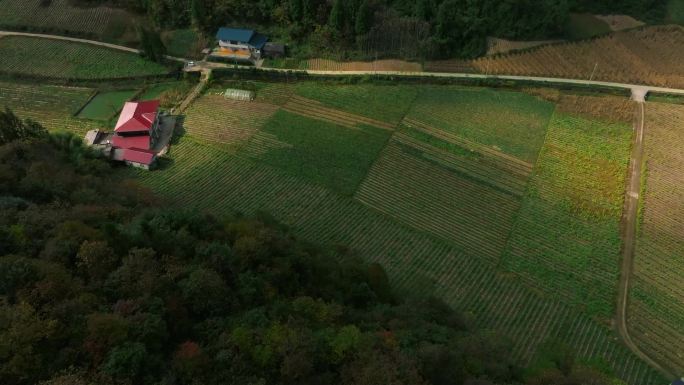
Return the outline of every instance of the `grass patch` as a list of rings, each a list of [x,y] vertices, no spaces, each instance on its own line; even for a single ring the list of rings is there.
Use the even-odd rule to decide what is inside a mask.
[[[172,83],[166,83],[154,84],[149,87],[139,96],[139,100],[150,100],[157,99],[164,93],[178,87],[178,83],[170,82]]]
[[[351,129],[324,122],[303,117],[283,111],[278,111],[247,146],[247,151],[257,155],[259,160],[287,171],[289,173],[330,188],[345,195],[352,195],[385,144],[391,132],[367,126]]]
[[[361,84],[353,85],[340,85],[324,84],[316,82],[304,82],[297,84],[296,93],[303,97],[319,101],[326,106],[357,114],[363,116],[390,123],[397,123],[403,118],[417,94],[417,88],[410,86],[398,86]]]
[[[168,68],[156,63],[148,61],[135,54],[110,49],[87,44],[28,37],[9,36],[0,39],[0,55],[3,59],[0,63],[0,71],[25,75],[75,79],[91,79],[124,78],[139,76],[160,75],[168,73]]]
[[[102,121],[106,121],[113,117],[123,106],[125,102],[131,99],[135,95],[136,91],[134,90],[127,90],[123,91],[113,91],[100,93],[93,98],[81,111],[78,116],[80,118]]]
[[[527,94],[487,89],[467,89],[451,87],[427,87],[422,89],[408,117],[435,128],[501,151],[532,163],[536,160],[539,150],[542,146],[548,123],[554,108],[553,104]]]
[[[570,14],[565,29],[565,35],[567,39],[576,40],[586,39],[595,36],[612,32],[609,24],[591,14]]]

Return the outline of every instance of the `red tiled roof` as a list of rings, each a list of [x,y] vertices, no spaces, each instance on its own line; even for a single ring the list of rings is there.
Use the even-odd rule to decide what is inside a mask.
[[[154,160],[156,155],[154,151],[144,149],[136,148],[129,148],[124,150],[123,160],[143,164],[148,165],[152,164]]]
[[[114,147],[125,148],[138,148],[142,149],[149,150],[150,146],[150,135],[126,136],[115,135],[112,138],[112,144]]]
[[[158,100],[150,100],[152,101],[132,102],[126,102],[123,108],[115,127],[115,132],[128,132],[149,131],[153,126],[157,113],[160,104]]]

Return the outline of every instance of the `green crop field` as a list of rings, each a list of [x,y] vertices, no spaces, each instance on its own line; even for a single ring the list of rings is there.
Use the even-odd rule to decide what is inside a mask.
[[[219,214],[269,212],[277,219],[291,227],[296,234],[317,243],[347,245],[364,257],[383,264],[399,290],[408,294],[418,292],[440,296],[453,306],[472,314],[475,321],[484,327],[503,332],[514,343],[516,356],[523,363],[532,359],[538,346],[549,339],[558,338],[574,346],[582,362],[603,362],[630,384],[656,383],[663,380],[644,363],[640,361],[617,342],[611,329],[593,321],[562,302],[541,296],[518,280],[501,276],[492,264],[465,254],[452,245],[405,226],[366,206],[337,194],[317,183],[312,183],[271,165],[233,155],[184,137],[177,146],[172,147],[170,166],[151,172],[125,170],[132,176],[178,205]]]
[[[324,85],[313,82],[304,82],[297,85],[296,90],[297,95],[320,102],[325,106],[393,124],[398,124],[404,116],[416,96],[417,87],[400,86],[366,85]]]
[[[684,213],[684,158],[681,149],[684,144],[684,105],[647,103],[646,110],[645,149],[647,174],[645,178],[644,204],[642,210],[636,252],[634,270],[635,279],[630,294],[630,328],[634,337],[647,352],[680,373],[684,371],[684,289],[684,228],[682,220]]]
[[[114,91],[98,93],[79,113],[78,117],[88,119],[103,121],[107,121],[116,115],[121,109],[126,101],[130,100],[135,95],[137,91],[133,90],[126,90],[124,91]]]
[[[159,64],[148,61],[134,54],[86,44],[38,38],[27,37],[7,36],[0,39],[0,55],[3,59],[0,63],[0,72],[43,77],[51,77],[75,79],[88,79],[119,78],[167,74],[170,70]]]
[[[403,293],[434,294],[471,316],[476,323],[499,332],[512,342],[516,358],[524,365],[534,360],[540,345],[557,338],[576,348],[579,360],[610,369],[630,384],[662,383],[660,376],[620,344],[605,319],[613,304],[618,260],[616,214],[623,188],[631,132],[626,125],[554,109],[554,104],[517,92],[430,86],[403,86],[398,92],[411,97],[395,106],[396,98],[369,96],[367,112],[349,96],[349,107],[333,100],[299,91],[316,88],[310,83],[285,84],[255,83],[258,98],[251,103],[226,100],[213,88],[190,105],[184,124],[185,133],[155,171],[120,170],[158,193],[170,204],[221,214],[268,212],[302,238],[325,245],[345,245],[366,260],[383,263],[395,287]],[[337,95],[364,94],[385,87],[365,84],[358,91],[348,84]],[[519,247],[531,250],[523,256],[516,254]],[[533,262],[541,266],[537,271],[528,268]],[[538,224],[549,230],[540,234]],[[551,258],[558,258],[558,264],[548,263]],[[586,297],[588,306],[577,302]]]
[[[277,107],[266,103],[238,101],[226,99],[215,92],[211,92],[198,98],[186,112],[186,117],[184,127],[187,134],[198,140],[218,146],[225,150],[229,149],[234,152],[238,148],[245,144],[266,122],[276,111]]]
[[[267,123],[245,148],[245,153],[265,163],[275,166],[313,182],[319,183],[345,195],[352,195],[390,136],[390,132],[370,126],[363,126],[355,128],[349,128],[308,118],[280,110]]]
[[[449,87],[424,87],[420,92],[407,117],[423,126],[426,130],[430,128],[468,140],[513,156],[530,163],[534,163],[541,148],[548,123],[554,107],[551,103],[527,94],[516,92],[498,91],[486,89],[473,89]]]
[[[521,275],[532,284],[556,293],[591,315],[608,319],[612,316],[618,276],[620,245],[619,223],[622,211],[626,171],[629,161],[632,130],[628,124],[591,121],[557,112],[552,119],[545,143],[509,242],[503,261],[504,268]]]
[[[64,34],[74,34],[85,35],[102,38],[108,41],[117,41],[131,39],[136,39],[134,32],[134,22],[136,17],[122,10],[105,6],[91,7],[79,7],[72,5],[70,0],[52,0],[46,7],[43,0],[1,0],[0,13],[0,29],[26,29],[30,31]]]
[[[63,87],[29,84],[23,84],[0,82],[0,108],[10,108],[19,116],[23,118],[30,118],[42,124],[50,130],[69,130],[83,135],[89,129],[98,128],[98,123],[73,117],[95,91],[85,88]]]

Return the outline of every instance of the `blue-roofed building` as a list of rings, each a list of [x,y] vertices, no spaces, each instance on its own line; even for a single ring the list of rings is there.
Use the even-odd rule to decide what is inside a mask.
[[[671,385],[684,385],[684,378],[681,379],[677,380],[673,381]]]
[[[247,60],[251,61],[261,59],[262,51],[269,38],[253,30],[248,29],[224,28],[219,29],[216,35],[219,45],[212,53],[212,56],[234,60]]]

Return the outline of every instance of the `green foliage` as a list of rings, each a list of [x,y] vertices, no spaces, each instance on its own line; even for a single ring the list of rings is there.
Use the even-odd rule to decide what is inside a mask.
[[[280,148],[268,149],[256,159],[285,170],[294,175],[298,175],[317,183],[327,186],[343,194],[352,195],[389,137],[391,133],[374,127],[366,126],[355,128],[349,128],[304,117],[283,111],[278,111],[261,130],[283,144]],[[254,140],[246,148],[247,152],[252,152],[252,147],[257,146],[258,141]]]
[[[684,2],[677,0],[669,0],[667,8],[667,19],[668,21],[682,25],[684,25]]]
[[[550,289],[595,316],[608,318],[612,314],[615,295],[615,283],[618,277],[618,257],[620,250],[619,224],[622,211],[625,177],[625,170],[628,165],[632,131],[628,125],[591,121],[556,113],[552,119],[546,141],[513,231],[504,263],[507,269],[526,276],[537,284]]]
[[[604,21],[591,14],[571,14],[568,20],[565,30],[565,35],[570,39],[586,39],[598,35],[606,34],[612,31],[609,24]]]
[[[103,371],[108,374],[115,377],[125,379],[129,379],[137,377],[141,372],[147,358],[147,352],[144,344],[128,342],[114,348],[108,355],[103,367]]]
[[[13,113],[9,108],[5,108],[5,110],[0,112],[0,145],[8,143],[17,140],[23,140],[41,138],[45,138],[47,135],[47,131],[39,124],[29,119],[25,120],[22,120]]]
[[[134,54],[88,44],[30,37],[14,36],[9,36],[0,39],[0,56],[4,57],[0,65],[0,71],[8,73],[30,76],[75,79],[89,79],[122,78],[141,76],[162,75],[170,72],[164,66],[144,60]]]
[[[165,56],[167,52],[166,47],[164,44],[158,31],[145,28],[141,26],[137,28],[140,41],[140,46],[141,56],[151,61],[159,63],[163,62]]]
[[[485,89],[468,89],[452,87],[425,87],[420,93],[407,117],[421,122],[430,126],[514,156],[530,163],[534,163],[543,144],[548,124],[554,109],[553,104],[524,93]],[[455,147],[448,150],[458,151]]]

